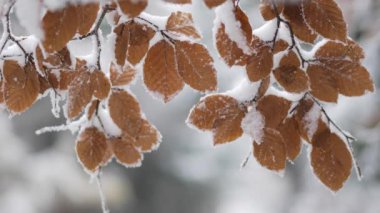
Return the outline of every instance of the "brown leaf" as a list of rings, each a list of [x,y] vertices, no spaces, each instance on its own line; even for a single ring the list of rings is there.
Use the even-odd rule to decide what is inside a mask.
[[[88,108],[87,115],[87,119],[90,120],[91,120],[94,115],[96,111],[99,106],[99,100],[93,100]]]
[[[144,120],[142,120],[142,121],[138,135],[135,137],[135,141],[134,145],[139,148],[142,152],[150,152],[157,148],[159,144],[161,139],[161,135],[160,134],[155,127],[151,125],[148,121]]]
[[[91,80],[91,73],[87,71],[80,71],[76,76],[70,83],[68,87],[68,97],[67,106],[68,114],[68,118],[73,119],[77,117],[78,115],[82,113],[85,108],[90,102],[92,98],[94,91]]]
[[[131,137],[127,135],[124,136],[120,138],[112,138],[110,139],[110,143],[113,149],[114,154],[116,158],[119,162],[120,163],[127,167],[133,167],[140,166],[141,162],[143,158],[142,154],[139,151],[134,145],[134,138]]]
[[[300,68],[300,62],[295,52],[291,51],[289,54],[283,57],[280,62],[280,66],[276,69],[273,72],[276,79],[281,86],[287,91],[293,93],[299,93],[303,92],[307,90],[309,86],[309,81],[308,77],[305,72],[301,69]]]
[[[96,21],[99,8],[99,3],[90,3],[86,4],[78,5],[76,11],[77,11],[78,19],[78,33],[83,36],[84,35],[88,34],[95,22]]]
[[[181,77],[182,77],[186,84],[199,91],[203,92],[212,91],[216,90],[217,84],[216,70],[214,68],[213,64],[213,60],[208,51],[204,46],[200,44],[183,41],[176,41],[175,45],[176,55],[178,66],[178,70]]]
[[[179,12],[173,12],[169,17],[166,25],[166,29],[171,32],[179,36],[183,35],[189,37],[196,39],[200,39],[201,37],[200,33],[199,33],[194,24],[194,22],[191,13]]]
[[[78,15],[75,6],[68,6],[62,10],[54,11],[47,11],[43,18],[42,23],[42,27],[45,33],[43,43],[44,48],[47,52],[51,52],[58,51],[65,47],[68,42],[73,38],[77,31],[78,27]]]
[[[316,58],[320,60],[344,60],[348,58],[354,62],[356,63],[360,63],[360,60],[364,59],[364,52],[363,50],[358,44],[351,40],[350,40],[345,44],[339,42],[329,41],[319,48],[315,55]]]
[[[247,61],[247,56],[244,52],[238,45],[236,42],[231,39],[226,31],[226,25],[222,22],[217,30],[216,37],[216,44],[219,54],[223,59],[228,66],[239,65],[246,65]],[[246,46],[249,47],[252,39],[252,29],[248,18],[244,12],[238,7],[234,11],[236,20],[238,25],[240,26],[242,35],[246,38]]]
[[[312,145],[311,158],[311,164],[314,172],[317,176],[322,182],[324,184],[332,190],[337,191],[341,188],[350,175],[352,167],[352,156],[347,146],[339,136],[334,133],[331,133],[329,129],[324,130],[326,131],[322,131],[313,137]]]
[[[282,2],[276,2],[276,8],[274,8],[274,7],[271,0],[264,0],[260,2],[260,10],[261,14],[265,21],[268,21],[273,19],[277,17],[276,9],[279,14],[281,14],[284,8],[284,6]]]
[[[281,135],[278,131],[270,128],[265,128],[264,131],[263,141],[259,144],[255,142],[253,144],[253,153],[258,162],[263,166],[270,170],[276,171],[280,171],[285,169],[286,163],[286,149],[283,137]]]
[[[212,8],[216,7],[224,3],[226,0],[204,0],[206,5],[207,5],[207,7],[211,9]]]
[[[246,68],[247,74],[250,80],[250,81],[255,82],[261,80],[265,78],[269,75],[272,70],[273,66],[273,54],[271,49],[272,48],[267,45],[262,40],[257,37],[254,37],[252,41],[252,46],[254,50],[254,54],[251,55],[248,59],[248,63]]]
[[[256,109],[261,113],[265,120],[265,127],[276,129],[284,120],[287,116],[289,110],[291,106],[291,102],[283,98],[276,96],[272,95],[268,95],[263,97],[258,101]]]
[[[92,87],[94,92],[93,95],[97,98],[101,100],[107,98],[111,88],[111,85],[109,80],[105,75],[103,72],[99,71],[95,70],[97,71],[93,71],[91,75],[91,79]]]
[[[283,51],[287,50],[289,47],[289,43],[286,41],[282,39],[280,39],[276,41],[274,51],[273,49],[273,54],[276,54]]]
[[[33,105],[37,98],[39,94],[40,90],[40,84],[37,72],[35,68],[31,63],[26,63],[25,67],[21,67],[16,61],[6,60],[5,59],[3,67],[3,76],[4,80],[3,85],[3,90],[5,103],[9,110],[16,113],[20,113],[25,111]]]
[[[284,16],[289,22],[295,36],[301,40],[310,43],[314,43],[317,37],[317,34],[309,27],[304,18],[307,14],[303,15],[302,5],[299,3],[295,3],[291,4],[285,4],[285,7],[283,12]],[[315,17],[316,20],[320,17]]]
[[[301,151],[302,143],[300,134],[298,130],[298,125],[296,119],[293,117],[289,117],[291,118],[288,118],[280,125],[278,129],[281,134],[284,140],[285,148],[286,146],[287,159],[294,161],[300,153]]]
[[[269,76],[262,80],[262,81],[259,88],[258,92],[256,96],[257,101],[258,100],[263,97],[269,88],[270,86],[271,80]]]
[[[304,16],[309,26],[317,32],[324,37],[334,40],[346,41],[347,35],[347,26],[344,20],[343,15],[341,10],[337,4],[334,0],[310,0],[306,1],[303,1],[303,6]]]
[[[119,71],[117,65],[112,64],[110,68],[110,78],[112,86],[122,86],[130,84],[135,78],[136,76],[136,70],[132,67],[129,65],[124,65],[124,67],[120,70]]]
[[[130,94],[126,91],[118,90],[113,90],[109,99],[108,104],[109,109],[111,118],[120,129],[132,137],[137,136],[140,130],[141,123],[143,122],[141,118],[141,110],[138,101]]]
[[[140,13],[144,11],[148,4],[148,0],[116,0],[118,3],[119,7],[123,13],[130,17],[130,18],[137,17]]]
[[[213,132],[215,145],[230,142],[238,138],[242,135],[243,131],[241,127],[241,122],[245,114],[244,110],[240,108],[239,103],[233,98],[228,96],[222,95],[212,95],[208,96],[199,102],[191,111],[188,119],[189,123],[190,123],[199,129],[204,131],[208,130]]]
[[[133,65],[139,63],[146,54],[149,48],[149,41],[154,37],[155,33],[154,29],[147,25],[138,23],[134,21],[129,21],[131,22],[120,24],[113,30],[116,35],[115,52],[115,57],[118,65],[124,65],[126,59]]]
[[[160,95],[165,102],[170,101],[177,93],[181,91],[184,85],[183,81],[178,72],[177,67],[175,55],[175,51],[173,46],[165,40],[161,40],[152,47],[149,51],[145,60],[144,69],[144,82],[148,89],[152,92]]]
[[[294,115],[294,119],[296,120],[298,128],[298,130],[301,136],[305,141],[310,142],[311,142],[313,136],[318,129],[317,130],[319,120],[321,119],[321,110],[319,106],[311,99],[302,99],[298,104]]]
[[[79,159],[83,166],[88,170],[94,172],[98,169],[102,162],[106,153],[107,147],[106,137],[103,132],[101,132],[95,127],[89,127],[84,130],[80,135],[77,140],[76,147],[76,151]]]
[[[338,94],[337,83],[330,71],[321,66],[315,65],[310,65],[307,70],[307,73],[309,77],[310,81],[310,85],[311,93],[312,95],[320,100],[328,102],[334,102],[336,103],[338,99]]]

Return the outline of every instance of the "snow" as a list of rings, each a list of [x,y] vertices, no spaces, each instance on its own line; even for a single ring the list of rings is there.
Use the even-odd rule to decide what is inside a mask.
[[[22,26],[26,29],[28,33],[36,36],[37,38],[42,39],[44,35],[42,28],[41,29],[40,19],[42,11],[41,4],[40,0],[17,0],[15,5],[17,18]]]
[[[248,113],[246,115],[242,121],[242,125],[241,123],[242,128],[246,134],[250,135],[253,140],[254,141],[258,144],[261,144],[263,141],[265,122],[264,118],[261,113],[256,110],[253,106]]]
[[[304,117],[303,121],[307,130],[307,137],[311,139],[318,128],[318,120],[320,119],[321,115],[321,111],[320,106],[316,105],[318,104],[313,104],[313,105],[309,112],[308,111]]]
[[[230,90],[225,92],[224,94],[230,96],[234,98],[239,102],[242,103],[246,101],[249,101],[254,99],[257,93],[260,86],[260,82],[252,82],[247,79],[243,79],[236,87]]]
[[[241,28],[241,23],[236,19],[234,11],[235,7],[233,1],[227,1],[215,9],[216,19],[215,17],[214,24],[214,29],[213,27],[214,36],[216,36],[217,32],[217,31],[222,23],[225,25],[225,31],[230,39],[235,42],[240,49],[243,50],[244,53],[248,55],[252,54],[252,51],[250,47],[250,44],[247,43],[247,40],[243,33],[242,29]]]

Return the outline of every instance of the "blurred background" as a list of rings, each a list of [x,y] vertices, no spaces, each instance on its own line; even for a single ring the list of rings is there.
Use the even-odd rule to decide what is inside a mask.
[[[188,88],[170,103],[165,105],[151,97],[141,85],[141,78],[132,88],[140,102],[147,117],[162,132],[163,140],[160,149],[150,154],[146,154],[141,168],[127,169],[115,163],[111,164],[103,169],[102,182],[109,206],[112,213],[134,212],[139,213],[276,213],[315,213],[319,212],[332,213],[380,213],[380,99],[378,92],[358,98],[341,98],[339,104],[328,107],[328,112],[342,128],[350,132],[359,139],[355,144],[356,155],[364,174],[364,178],[360,183],[353,172],[350,179],[340,192],[333,194],[313,176],[306,151],[292,164],[288,165],[283,178],[262,168],[252,158],[245,168],[241,169],[240,165],[251,148],[251,142],[248,136],[228,145],[213,147],[211,135],[198,132],[186,126],[185,122],[188,112],[201,96]],[[91,182],[90,176],[84,172],[75,155],[74,146],[75,137],[68,132],[35,135],[35,130],[48,126],[61,124],[65,121],[52,117],[50,101],[46,97],[21,116],[15,116],[10,120],[6,112],[0,112],[0,213],[67,213],[101,212],[100,201],[96,184]],[[344,11],[351,37],[363,46],[367,55],[365,65],[370,71],[377,85],[380,85],[380,0],[337,0]],[[219,60],[213,45],[211,32],[214,13],[206,8],[202,0],[193,0],[193,6],[178,9],[193,10],[195,21],[204,35],[204,42],[209,48],[216,62],[219,81],[219,91],[225,91],[236,86],[244,75],[242,70],[230,69]],[[241,6],[248,15],[254,28],[260,27],[263,21],[258,12],[258,0],[241,0]],[[150,0],[148,12],[157,15],[167,15],[176,8],[166,5],[157,0]],[[20,26],[17,31],[24,31]]]

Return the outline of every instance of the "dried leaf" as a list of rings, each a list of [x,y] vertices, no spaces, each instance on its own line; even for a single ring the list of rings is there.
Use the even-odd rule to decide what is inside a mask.
[[[101,132],[95,127],[89,127],[82,132],[77,140],[76,147],[77,154],[80,161],[85,168],[90,171],[94,172],[98,169],[102,162],[106,154],[107,146],[106,137],[103,132]]]
[[[84,35],[88,34],[95,22],[96,21],[99,8],[99,3],[90,3],[86,4],[78,5],[77,8],[78,22],[78,32],[80,35]]]
[[[294,119],[296,120],[298,128],[298,130],[301,136],[305,141],[310,142],[311,142],[313,136],[317,130],[318,124],[321,118],[321,110],[319,106],[311,99],[302,99],[298,104],[294,115]]]
[[[134,145],[139,148],[142,152],[150,152],[157,148],[161,139],[161,135],[160,134],[155,127],[151,125],[148,121],[144,120],[142,120],[142,121],[138,135],[135,137],[135,141]]]
[[[291,118],[288,118],[280,125],[278,130],[281,134],[284,140],[285,148],[286,146],[287,159],[294,161],[300,153],[301,151],[302,143],[300,134],[298,130],[298,125],[296,119],[293,117],[289,117]]]
[[[62,10],[54,11],[48,11],[43,18],[42,23],[42,27],[45,33],[43,43],[44,48],[47,52],[51,52],[58,51],[65,47],[68,42],[73,38],[77,31],[79,22],[77,11],[75,6],[68,6]]]
[[[295,3],[291,4],[285,4],[285,7],[283,13],[284,17],[288,20],[295,36],[301,40],[310,43],[314,43],[317,37],[317,34],[309,27],[304,18],[304,16],[306,16],[309,14],[304,14],[304,12],[302,9],[302,5],[299,3],[293,4]],[[319,19],[321,17],[316,16],[315,19]]]
[[[148,89],[152,92],[160,95],[165,102],[170,101],[177,93],[181,91],[184,85],[183,81],[178,72],[177,67],[175,55],[175,51],[173,46],[165,40],[161,40],[152,47],[149,51],[145,60],[144,69],[144,82]]]
[[[212,95],[208,96],[199,102],[191,111],[188,119],[189,123],[190,123],[199,129],[204,131],[208,130],[213,132],[214,136],[214,145],[230,142],[238,138],[242,135],[243,131],[241,127],[241,122],[245,114],[244,110],[240,108],[239,103],[233,98],[228,96],[222,95]]]
[[[94,89],[91,80],[91,73],[87,71],[81,71],[76,75],[75,79],[70,82],[68,89],[68,97],[67,106],[68,114],[68,118],[73,119],[77,117],[80,113],[82,113],[85,108],[90,102],[92,98],[94,91]]]
[[[112,86],[122,86],[130,84],[135,78],[136,76],[136,71],[135,69],[128,65],[124,65],[124,67],[119,72],[117,65],[112,64],[110,70],[110,78]]]
[[[346,41],[347,35],[347,26],[344,20],[343,15],[341,10],[337,4],[334,0],[309,0],[307,1],[303,1],[303,8],[304,16],[309,26],[317,32],[324,37],[334,40]]]
[[[337,191],[342,187],[344,182],[347,180],[351,173],[352,165],[352,156],[347,146],[339,136],[334,133],[331,133],[327,127],[324,131],[321,131],[313,137],[312,145],[311,158],[311,164],[314,172],[317,176],[322,182],[324,184],[332,190]]]
[[[136,17],[142,12],[144,11],[148,4],[148,0],[116,0],[122,12],[131,18]]]
[[[113,90],[109,99],[108,104],[109,109],[111,118],[120,129],[132,137],[137,136],[140,130],[141,123],[143,122],[141,118],[141,110],[138,101],[130,94],[126,91],[118,90]]]
[[[207,5],[207,7],[211,9],[212,8],[216,7],[224,3],[225,2],[227,1],[225,0],[204,0],[206,5]]]
[[[171,32],[175,34],[180,36],[183,35],[192,38],[196,39],[200,39],[201,37],[200,33],[199,33],[194,24],[194,22],[191,13],[179,12],[173,12],[169,17],[166,25],[166,29]]]
[[[226,31],[226,25],[222,22],[217,30],[216,35],[216,44],[218,51],[220,55],[228,66],[239,65],[246,65],[248,56],[246,54],[239,46],[236,42],[231,39]],[[237,6],[234,12],[237,23],[236,24],[241,27],[241,31],[242,35],[246,38],[246,46],[249,47],[252,39],[252,29],[248,18],[244,12]],[[230,19],[225,21],[231,21]]]
[[[5,59],[3,67],[3,76],[4,80],[3,85],[3,90],[5,103],[9,110],[16,113],[20,113],[25,111],[33,105],[37,98],[39,94],[40,90],[40,84],[37,72],[35,68],[31,63],[26,63],[25,67],[21,67],[16,61],[6,60]]]
[[[135,140],[131,137],[127,135],[124,136],[120,138],[112,138],[110,139],[110,143],[113,149],[114,154],[117,160],[122,164],[127,167],[136,167],[141,165],[141,162],[143,157],[142,155],[137,148],[133,145]]]
[[[272,95],[268,95],[263,97],[258,101],[256,109],[261,113],[265,120],[265,127],[276,129],[284,120],[287,116],[291,106],[291,102],[281,97],[276,96]]]
[[[310,81],[310,85],[311,93],[312,95],[320,100],[328,102],[337,102],[338,98],[338,94],[337,83],[334,78],[330,71],[321,66],[315,65],[310,65],[307,70],[307,73],[309,77]]]
[[[273,72],[276,79],[281,86],[287,91],[293,93],[300,93],[306,91],[309,87],[309,81],[308,77],[305,72],[301,69],[300,68],[300,62],[295,52],[291,51],[289,54],[283,57],[280,62],[280,66],[276,69]]]
[[[175,44],[176,55],[178,66],[178,70],[181,77],[182,77],[186,84],[199,91],[203,92],[212,91],[216,90],[217,84],[216,70],[214,68],[213,64],[213,60],[208,51],[204,46],[200,44],[183,41],[177,41]]]
[[[111,85],[109,80],[102,71],[94,71],[91,75],[91,80],[93,91],[94,91],[93,95],[97,98],[101,100],[107,98],[111,88]]]
[[[264,0],[260,2],[260,10],[261,14],[265,21],[268,21],[273,19],[277,17],[277,14],[281,14],[284,8],[284,6],[282,2],[278,2],[274,3],[276,5],[276,9],[273,5],[271,0]],[[277,13],[276,12],[277,9]]]
[[[273,54],[271,48],[267,45],[262,40],[257,37],[254,37],[252,41],[252,46],[254,50],[254,54],[251,55],[248,59],[248,63],[246,69],[248,77],[250,81],[255,82],[261,80],[265,78],[269,75],[272,70],[273,66]]]
[[[281,171],[285,169],[286,163],[286,149],[283,137],[281,135],[278,131],[270,128],[265,128],[264,131],[263,141],[259,144],[255,142],[253,144],[253,153],[258,162],[263,166],[270,170],[277,171]]]
[[[115,56],[118,65],[124,65],[126,58],[133,66],[140,62],[147,52],[149,47],[149,41],[154,37],[155,33],[154,29],[144,24],[141,24],[134,21],[130,21],[132,22],[125,23],[118,25],[114,30],[115,35],[116,33]]]

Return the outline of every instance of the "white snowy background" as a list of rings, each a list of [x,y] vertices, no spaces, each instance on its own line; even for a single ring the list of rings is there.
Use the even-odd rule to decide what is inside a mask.
[[[188,112],[201,96],[188,88],[171,102],[165,105],[151,97],[141,85],[141,79],[132,87],[147,117],[158,127],[164,138],[159,150],[145,156],[143,167],[136,169],[127,169],[116,164],[111,164],[103,170],[102,180],[105,193],[112,213],[132,212],[145,213],[277,213],[318,213],[378,213],[380,208],[380,97],[378,93],[359,98],[341,98],[338,105],[328,107],[328,111],[339,124],[359,139],[355,146],[356,154],[364,174],[364,180],[359,182],[353,174],[342,190],[334,194],[318,182],[311,172],[305,149],[294,165],[288,164],[284,178],[261,168],[252,158],[244,169],[240,169],[240,165],[251,148],[251,142],[248,136],[228,145],[213,147],[211,136],[188,128],[185,123]],[[48,98],[35,104],[31,110],[10,120],[5,112],[0,112],[0,213],[66,213],[101,212],[100,203],[96,184],[90,182],[90,178],[82,169],[74,153],[74,138],[69,132],[35,135],[34,131],[45,126],[60,124],[65,121],[52,117]],[[364,47],[367,55],[365,62],[378,86],[380,82],[380,0],[338,0],[344,11],[349,27],[350,35]],[[230,69],[219,60],[213,46],[212,38],[213,12],[207,9],[201,0],[194,0],[193,6],[184,8],[193,11],[195,21],[204,36],[203,42],[208,46],[217,62],[219,90],[223,92],[236,86],[244,75],[242,70]],[[241,0],[242,7],[249,16],[254,29],[262,25],[263,21],[258,12],[258,0]],[[148,12],[157,15],[168,15],[174,9],[157,0],[150,0]],[[89,52],[91,47],[71,45],[71,49],[80,53]],[[26,30],[19,26],[15,31],[22,34]]]

